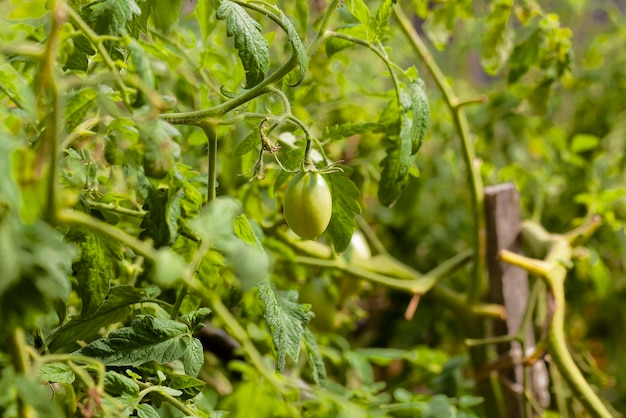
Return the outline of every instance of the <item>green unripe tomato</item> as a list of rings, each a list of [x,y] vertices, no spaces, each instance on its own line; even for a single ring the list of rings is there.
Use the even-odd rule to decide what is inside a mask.
[[[326,229],[330,221],[332,213],[332,197],[328,184],[320,173],[308,171],[296,174],[287,187],[285,193],[283,209],[285,219],[290,228],[303,239],[316,240]]]

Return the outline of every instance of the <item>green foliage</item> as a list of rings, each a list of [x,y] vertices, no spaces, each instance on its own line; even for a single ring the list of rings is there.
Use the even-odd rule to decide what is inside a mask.
[[[261,34],[261,25],[251,18],[243,8],[237,4],[229,0],[223,0],[216,12],[216,18],[226,21],[228,36],[234,36],[235,42],[235,47],[238,51],[241,60],[246,72],[246,87],[251,88],[260,83],[264,78],[269,68],[270,61],[268,44]]]
[[[0,410],[4,416],[179,417],[493,417],[510,406],[482,386],[485,367],[476,352],[491,359],[495,347],[479,340],[493,336],[494,315],[503,313],[481,290],[488,234],[483,230],[482,186],[513,180],[520,191],[523,217],[542,223],[554,238],[573,241],[565,288],[565,325],[559,340],[576,361],[563,369],[562,354],[549,352],[559,373],[550,373],[552,404],[542,405],[544,416],[608,415],[589,398],[605,395],[619,411],[626,407],[623,300],[626,208],[623,107],[626,31],[622,11],[617,5],[579,2],[332,0],[327,2],[289,1],[38,0],[29,2],[0,2],[0,338]],[[332,191],[332,216],[326,233],[315,241],[299,239],[287,226],[282,206],[288,178],[301,171],[320,171]],[[526,323],[538,340],[549,333],[546,283],[530,278],[537,297]],[[593,237],[558,234],[594,223],[596,214],[604,221]],[[539,405],[524,398],[524,409]],[[572,386],[571,373],[583,376]]]
[[[276,367],[279,372],[285,369],[287,355],[296,362],[299,357],[300,348],[305,328],[312,316],[310,309],[302,305],[297,304],[297,292],[293,291],[277,291],[268,280],[259,286],[259,297],[265,304],[264,316],[269,327],[271,327],[274,346],[278,354]]]

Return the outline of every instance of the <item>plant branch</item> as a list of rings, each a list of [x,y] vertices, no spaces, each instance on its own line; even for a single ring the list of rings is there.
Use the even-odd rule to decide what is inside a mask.
[[[537,248],[548,246],[548,251],[544,260],[534,260],[527,257],[510,257],[508,253],[503,253],[505,260],[526,269],[530,272],[538,275],[545,280],[549,290],[548,301],[549,323],[545,340],[547,349],[555,366],[574,394],[591,416],[598,418],[608,418],[612,415],[585,379],[580,370],[572,358],[567,347],[566,337],[564,332],[566,303],[564,286],[567,272],[566,266],[570,266],[573,253],[571,245],[572,236],[581,237],[579,233],[560,235],[547,233],[541,226],[535,225],[531,228],[525,228],[523,232],[523,239],[532,241]],[[590,229],[597,228],[597,220],[590,220]]]
[[[58,224],[73,227],[89,230],[99,235],[119,242],[123,245],[128,247],[138,254],[153,262],[157,260],[157,251],[151,245],[128,234],[119,229],[115,228],[108,224],[83,213],[70,210],[62,210],[57,215],[56,220]]]
[[[476,159],[467,119],[462,107],[463,102],[459,101],[440,68],[408,18],[399,6],[395,6],[393,11],[402,31],[417,54],[422,59],[442,93],[444,99],[452,114],[456,128],[459,134],[462,144],[464,159],[469,175],[472,203],[473,220],[475,220],[474,235],[475,246],[473,280],[469,285],[468,298],[470,304],[478,301],[486,285],[485,280],[486,230],[484,216],[484,200],[483,185],[479,168],[476,164]]]

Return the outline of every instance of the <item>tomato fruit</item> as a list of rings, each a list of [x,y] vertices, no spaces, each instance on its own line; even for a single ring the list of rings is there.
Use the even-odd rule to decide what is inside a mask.
[[[283,212],[287,223],[292,230],[303,239],[315,240],[325,231],[330,221],[332,213],[332,197],[328,184],[320,173],[308,171],[296,174],[287,186],[284,199]]]

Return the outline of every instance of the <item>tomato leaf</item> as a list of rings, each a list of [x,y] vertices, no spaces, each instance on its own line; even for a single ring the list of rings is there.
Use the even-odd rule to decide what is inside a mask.
[[[103,239],[93,233],[74,229],[69,232],[67,238],[76,244],[80,252],[80,257],[73,265],[78,282],[82,305],[81,315],[84,319],[92,316],[102,305],[109,290],[111,282],[115,276],[115,261],[123,258],[121,246],[118,242]]]
[[[141,14],[141,10],[134,0],[96,0],[83,7],[81,13],[88,24],[100,35],[121,35],[126,33],[126,25],[128,21]]]
[[[108,370],[105,374],[105,389],[108,393],[116,395],[126,394],[136,396],[138,395],[140,391],[139,386],[134,380],[129,377],[112,370]]]
[[[134,319],[130,327],[126,327],[113,331],[106,337],[94,341],[74,353],[89,356],[99,360],[107,366],[131,366],[135,367],[153,361],[159,364],[164,364],[177,360],[186,355],[194,354],[194,358],[188,368],[195,370],[198,369],[196,360],[202,356],[202,346],[194,343],[195,338],[191,334],[187,325],[177,321],[158,318],[148,315],[138,315]],[[199,348],[199,356],[196,355]],[[189,366],[185,365],[186,371]]]
[[[285,26],[287,32],[288,40],[295,51],[299,67],[299,73],[297,81],[289,87],[295,87],[302,83],[306,75],[308,67],[308,54],[295,28],[287,16],[280,10],[281,23]]]
[[[333,173],[327,177],[332,193],[332,216],[327,231],[331,236],[336,252],[341,253],[347,248],[350,242],[353,232],[356,227],[356,221],[355,216],[361,213],[361,208],[359,202],[360,191],[348,176],[350,169],[343,166],[344,173]]]
[[[392,10],[395,0],[383,0],[378,9],[376,14],[374,18],[371,18],[369,24],[371,36],[372,41],[380,40],[385,38],[389,32],[389,21],[393,10]]]
[[[63,363],[57,363],[55,362],[42,365],[38,372],[38,376],[39,380],[43,381],[47,381],[61,383],[73,383],[76,377],[74,371],[67,365]]]
[[[367,6],[363,0],[346,0],[345,4],[350,13],[360,22],[363,28],[365,35],[365,40],[370,40],[369,26],[370,20],[370,12]]]
[[[131,312],[130,305],[140,302],[150,297],[155,297],[159,294],[155,286],[144,289],[136,289],[128,285],[119,285],[121,286],[112,287],[108,297],[95,314],[89,318],[83,319],[77,316],[73,317],[54,333],[49,337],[48,346],[51,352],[62,350],[68,351],[76,347],[76,341],[90,341],[97,337],[100,329],[114,323],[124,320]]]
[[[97,92],[93,87],[87,87],[70,94],[67,99],[65,111],[66,127],[67,132],[71,132],[77,125],[83,121],[87,113],[96,102]]]
[[[486,30],[483,37],[481,63],[486,72],[491,75],[496,75],[508,60],[512,49],[512,36],[507,30],[513,4],[513,0],[499,0],[491,3],[490,13],[486,20]]]
[[[309,322],[313,315],[309,308],[297,303],[297,291],[277,291],[273,286],[268,278],[259,285],[259,298],[265,303],[264,317],[272,332],[272,337],[275,348],[277,352],[277,370],[282,372],[285,368],[286,358],[287,355],[297,363],[301,344],[306,324]]]
[[[409,82],[409,84],[399,83],[399,106],[390,104],[381,118],[381,122],[388,126],[388,135],[386,139],[388,144],[387,155],[381,163],[383,169],[379,186],[378,196],[381,203],[388,206],[394,202],[408,183],[410,173],[413,165],[410,157],[418,151],[428,131],[430,124],[430,110],[423,82],[420,78]],[[399,130],[396,135],[398,124],[394,119],[396,112],[399,113]]]
[[[188,399],[192,398],[197,395],[206,387],[206,383],[203,381],[194,377],[187,375],[174,374],[170,376],[167,383],[170,388],[182,391],[183,392],[182,399]]]
[[[304,345],[306,349],[308,362],[312,369],[314,382],[318,385],[324,384],[327,376],[326,368],[320,351],[314,335],[307,327],[304,332]]]
[[[261,32],[261,25],[249,16],[245,10],[239,5],[228,0],[224,0],[217,9],[216,16],[218,19],[226,21],[228,36],[234,36],[236,48],[245,70],[246,74],[246,88],[251,88],[262,82],[269,68],[270,59],[269,52],[269,46]]]
[[[427,95],[426,94],[424,82],[420,78],[410,82],[406,89],[401,88],[400,93],[400,99],[403,110],[402,115],[402,128],[400,134],[402,136],[408,135],[411,140],[411,153],[412,155],[418,152],[428,132],[430,125],[430,109]]]

